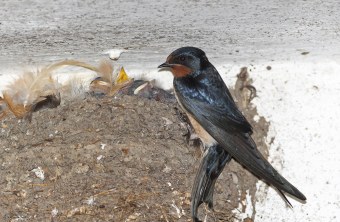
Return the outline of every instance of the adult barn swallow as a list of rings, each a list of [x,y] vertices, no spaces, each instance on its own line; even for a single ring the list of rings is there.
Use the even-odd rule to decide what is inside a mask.
[[[255,143],[251,137],[252,132],[252,127],[237,107],[227,87],[216,69],[209,61],[205,54],[201,49],[193,47],[183,47],[176,50],[169,55],[165,63],[161,64],[158,68],[169,68],[174,77],[173,84],[176,97],[178,102],[187,114],[196,134],[199,136],[205,150],[204,155],[194,182],[192,193],[191,210],[191,214],[194,221],[199,221],[197,217],[197,210],[201,203],[206,203],[211,209],[213,206],[213,194],[215,182],[225,166],[232,157],[256,176],[276,188],[288,205],[291,205],[283,192],[287,193],[302,201],[306,200],[305,196],[274,169],[272,165],[267,161],[259,151]]]

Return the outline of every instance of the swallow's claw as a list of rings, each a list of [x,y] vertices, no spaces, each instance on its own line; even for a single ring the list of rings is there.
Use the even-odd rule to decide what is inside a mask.
[[[214,191],[215,183],[220,174],[223,170],[226,164],[231,160],[231,156],[221,147],[219,145],[215,145],[207,148],[202,159],[197,173],[195,179],[191,197],[192,197],[191,205],[191,209],[193,221],[200,221],[197,217],[198,210],[199,206],[203,203],[207,204],[209,209],[213,209],[213,195]]]
[[[176,113],[176,114],[180,120],[185,126],[187,130],[187,132],[181,135],[184,137],[185,137],[187,145],[188,143],[189,145],[192,140],[195,147],[200,145],[199,138],[197,134],[196,135],[192,126],[186,113],[182,112],[176,107],[174,108]]]

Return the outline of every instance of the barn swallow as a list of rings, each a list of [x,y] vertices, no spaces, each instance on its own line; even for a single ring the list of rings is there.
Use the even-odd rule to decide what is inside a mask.
[[[176,50],[169,55],[165,63],[161,64],[158,68],[166,68],[170,70],[174,76],[173,85],[177,101],[187,114],[190,121],[196,133],[199,137],[205,150],[198,172],[195,179],[192,192],[191,211],[191,215],[194,221],[199,221],[197,214],[198,208],[202,203],[206,203],[208,207],[212,208],[214,185],[218,177],[227,163],[233,158],[256,176],[276,188],[288,205],[291,205],[283,192],[287,193],[302,201],[306,200],[305,196],[274,169],[272,165],[267,161],[259,151],[255,143],[251,137],[253,131],[252,127],[237,107],[227,87],[215,67],[211,64],[206,56],[205,52],[198,48],[192,47],[183,47]]]

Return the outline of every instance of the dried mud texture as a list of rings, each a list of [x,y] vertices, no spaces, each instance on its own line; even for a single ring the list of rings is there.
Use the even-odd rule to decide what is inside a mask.
[[[10,118],[0,122],[0,210],[0,221],[77,221],[190,221],[190,192],[200,157],[200,149],[187,144],[184,135],[188,131],[175,112],[176,103],[164,103],[137,97],[120,95],[114,98],[105,98],[99,99],[92,97],[70,101],[64,101],[59,107],[34,113],[31,122]],[[257,179],[233,160],[226,168],[217,182],[215,194],[215,212],[207,212],[212,221],[233,221],[235,216],[231,211],[239,205],[244,199],[247,189],[253,196]],[[255,124],[252,120],[257,110],[253,108],[247,108],[244,112],[254,127],[255,139],[261,148],[265,148],[263,141],[268,125],[261,117],[260,122]],[[201,215],[207,213],[202,206]]]

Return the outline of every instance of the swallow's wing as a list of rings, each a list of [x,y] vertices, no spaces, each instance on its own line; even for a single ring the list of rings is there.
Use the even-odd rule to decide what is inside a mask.
[[[215,106],[219,111],[222,114],[224,121],[219,121],[224,125],[230,123],[231,123],[237,126],[237,128],[246,133],[252,134],[252,127],[250,124],[237,107],[228,89],[222,81],[223,85],[221,88],[225,93],[224,95],[220,95],[220,103],[217,107]],[[214,92],[215,96],[218,96],[216,92]],[[209,107],[213,108],[212,106]]]
[[[238,132],[247,133],[252,134],[252,127],[237,107],[228,89],[221,78],[217,76],[219,78],[212,83],[208,80],[207,82],[199,83],[191,87],[187,87],[187,85],[191,85],[190,80],[185,80],[185,79],[178,81],[174,80],[175,88],[176,90],[182,93],[175,93],[179,96],[185,94],[182,99],[183,100],[187,99],[189,101],[194,103],[192,108],[195,109],[195,107],[203,112],[205,112],[204,115],[209,116],[210,121],[213,122],[218,126],[222,128],[231,133]],[[207,75],[203,76],[207,78]],[[226,129],[225,126],[229,126]]]
[[[232,133],[238,132],[243,133],[247,133],[252,134],[252,127],[242,114],[237,108],[236,105],[230,102],[230,106],[226,106],[225,102],[211,104],[203,102],[197,101],[196,105],[200,107],[200,109],[204,110],[204,116],[206,116],[210,121],[215,123],[218,127],[225,128],[226,131]]]
[[[176,96],[182,105],[222,147],[242,165],[244,166],[254,174],[268,183],[273,185],[278,189],[286,192],[302,200],[306,199],[302,193],[277,172],[258,150],[254,142],[247,131],[248,127],[244,128],[240,127],[241,121],[235,121],[235,117],[240,120],[238,112],[234,112],[236,108],[224,107],[222,102],[217,101],[216,105],[211,104],[201,97],[200,89],[196,89],[193,86],[191,89],[186,91],[176,92]]]

